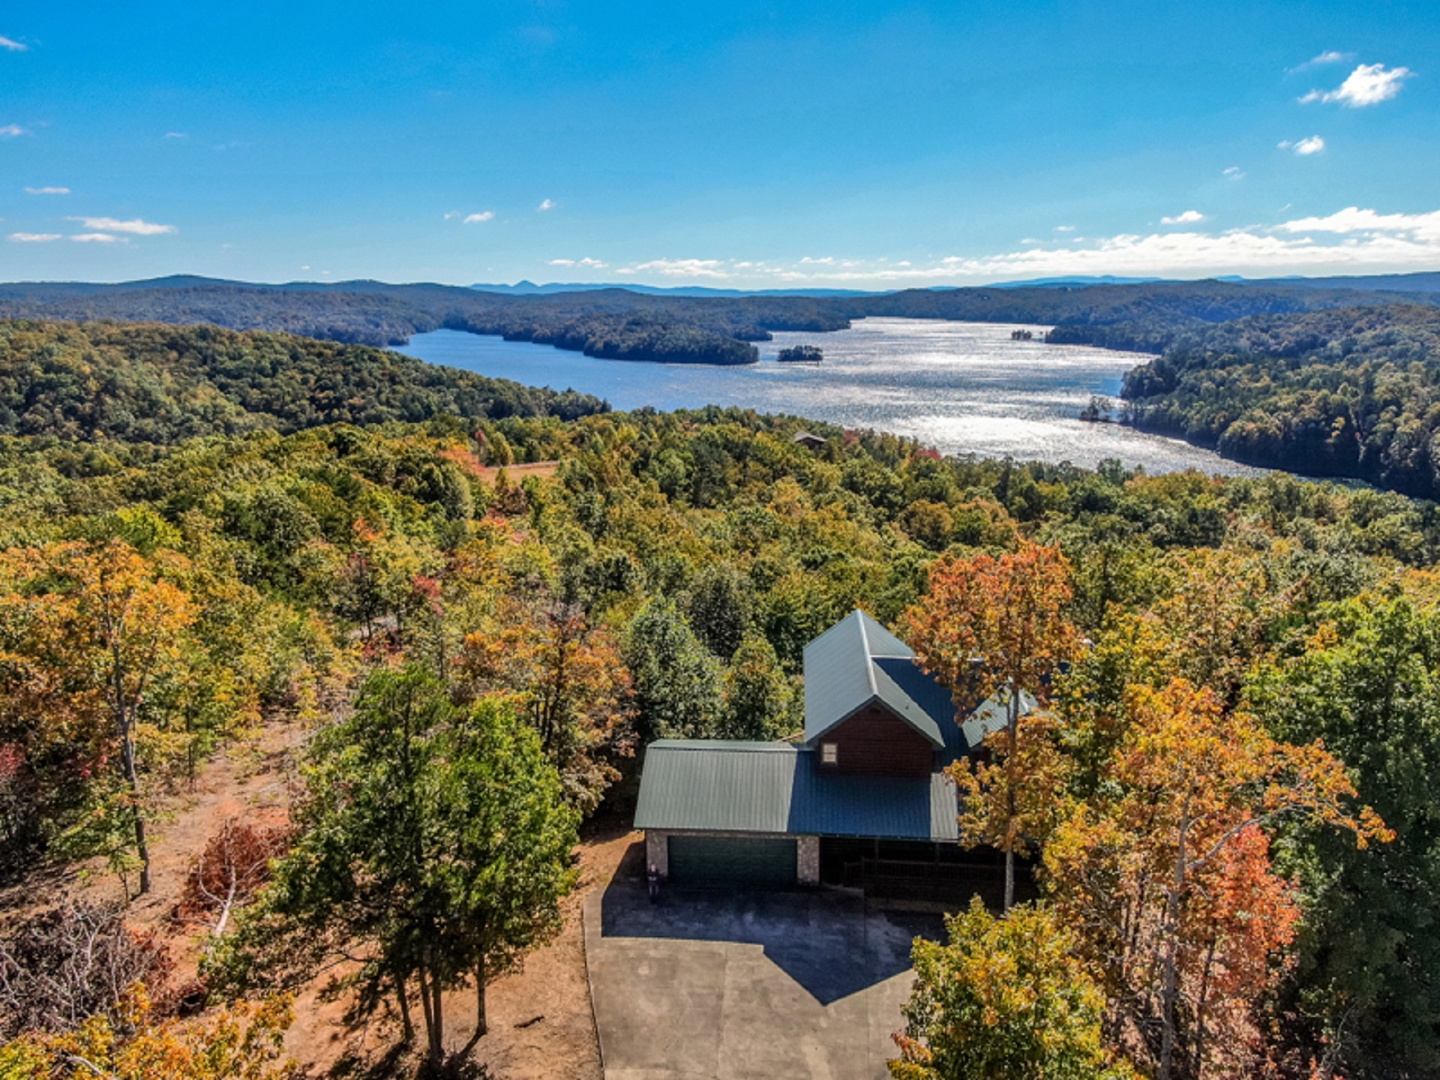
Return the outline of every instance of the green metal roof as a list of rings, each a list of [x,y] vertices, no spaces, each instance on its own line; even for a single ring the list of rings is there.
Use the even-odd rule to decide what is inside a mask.
[[[984,701],[959,724],[949,690],[915,664],[913,651],[871,617],[858,610],[805,647],[806,744],[709,740],[660,740],[647,747],[635,820],[636,828],[647,829],[944,840],[957,840],[957,794],[942,770],[921,778],[859,776],[815,767],[814,748],[818,737],[872,702],[883,703],[940,748],[939,766],[973,752],[988,734],[1004,728],[1009,711],[999,695]],[[1035,700],[1022,694],[1022,714],[1034,710]]]
[[[955,724],[955,710],[948,694],[916,666],[912,650],[869,615],[857,610],[804,647],[805,701],[805,738],[811,743],[870,703],[883,703],[938,748],[945,746],[944,728]]]
[[[811,748],[781,743],[749,743],[700,740],[660,740],[647,747],[634,826],[643,829],[866,837],[956,841],[958,804],[955,787],[942,772],[923,778],[874,777],[843,774],[815,768]]]

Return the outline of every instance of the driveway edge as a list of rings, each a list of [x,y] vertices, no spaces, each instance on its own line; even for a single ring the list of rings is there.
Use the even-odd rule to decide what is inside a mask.
[[[595,990],[590,968],[592,921],[592,904],[598,904],[604,889],[596,889],[585,897],[581,912],[582,932],[582,953],[585,965],[587,992],[601,1070],[602,1077],[608,1075],[604,1040],[598,1020],[595,1001]]]

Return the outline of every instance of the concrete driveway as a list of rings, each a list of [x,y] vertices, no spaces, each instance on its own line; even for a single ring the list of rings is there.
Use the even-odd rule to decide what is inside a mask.
[[[587,965],[606,1080],[734,1080],[783,1077],[822,1080],[877,1080],[888,1075],[884,1062],[896,1052],[890,1035],[902,1025],[900,1007],[910,991],[909,948],[914,935],[939,936],[939,918],[866,915],[861,897],[847,893],[690,890],[667,886],[659,905],[650,906],[643,882],[619,876],[608,888],[587,897],[584,922]]]

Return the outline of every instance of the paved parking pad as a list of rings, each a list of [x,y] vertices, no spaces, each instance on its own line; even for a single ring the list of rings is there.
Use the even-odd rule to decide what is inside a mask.
[[[866,915],[861,897],[841,892],[784,892],[666,889],[658,906],[649,904],[643,883],[621,878],[587,898],[584,921],[587,963],[606,1080],[732,1080],[812,1077],[818,1080],[878,1080],[888,1075],[884,1062],[896,1052],[890,1035],[901,1026],[900,1008],[913,981],[908,952],[914,935],[938,936],[939,918]]]

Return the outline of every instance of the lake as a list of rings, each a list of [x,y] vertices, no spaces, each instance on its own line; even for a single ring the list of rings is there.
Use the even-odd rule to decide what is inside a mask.
[[[858,319],[851,329],[828,333],[776,332],[772,342],[760,343],[760,363],[734,367],[603,360],[548,346],[445,330],[417,335],[399,351],[423,360],[529,384],[594,393],[623,411],[649,405],[662,410],[718,404],[819,419],[854,428],[872,428],[912,437],[947,454],[1063,462],[1090,467],[1109,457],[1154,473],[1194,468],[1218,474],[1250,475],[1258,472],[1177,440],[1144,434],[1119,425],[1082,423],[1077,417],[1093,394],[1117,395],[1125,371],[1146,359],[1145,355],[1040,342],[1045,327],[1031,326],[1037,341],[1012,341],[1013,325],[887,318]],[[774,359],[781,347],[813,343],[825,350],[822,364],[781,364]]]

